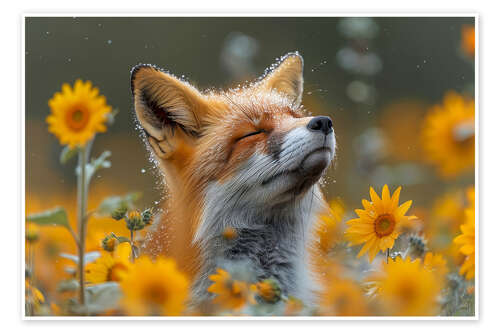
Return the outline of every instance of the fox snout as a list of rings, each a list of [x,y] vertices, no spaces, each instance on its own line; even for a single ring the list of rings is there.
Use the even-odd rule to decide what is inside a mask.
[[[320,136],[324,135],[324,143],[317,148],[313,146],[313,150],[305,156],[300,168],[302,176],[311,177],[313,182],[319,179],[319,177],[328,166],[333,156],[333,148],[331,144],[331,140],[327,140],[329,135],[333,137],[333,123],[330,117],[324,116],[319,116],[311,119],[307,125],[307,129],[315,134],[320,134]]]
[[[335,143],[333,127],[333,123],[330,117],[324,116],[318,116],[311,119],[306,126],[308,133],[303,134],[302,142],[307,142],[297,147],[297,156],[296,160],[299,164],[297,171],[298,180],[295,189],[294,193],[300,193],[309,188],[320,179],[323,173],[329,166],[334,156],[335,147]],[[299,133],[304,131],[298,131]]]
[[[315,131],[321,132],[326,135],[327,135],[333,132],[333,123],[330,117],[326,116],[317,116],[319,117],[315,117],[308,123],[307,127],[310,131],[317,132]]]

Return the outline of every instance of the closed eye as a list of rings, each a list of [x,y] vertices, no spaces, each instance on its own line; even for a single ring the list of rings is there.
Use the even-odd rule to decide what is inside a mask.
[[[261,130],[253,132],[243,135],[243,136],[238,138],[235,142],[237,142],[243,139],[251,136],[260,134],[264,132],[264,130]]]

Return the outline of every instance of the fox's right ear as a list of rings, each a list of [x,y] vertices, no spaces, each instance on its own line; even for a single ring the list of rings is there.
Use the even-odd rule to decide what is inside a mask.
[[[301,104],[303,89],[303,57],[297,52],[292,52],[283,56],[277,64],[273,65],[271,70],[269,72],[256,86],[257,89],[264,90],[275,90],[287,97],[291,101],[293,105],[298,106]]]
[[[174,153],[181,141],[191,141],[195,139],[200,131],[205,103],[204,98],[196,88],[151,65],[137,65],[131,71],[131,88],[134,99],[135,113],[147,136],[148,140],[158,157],[167,159]]]

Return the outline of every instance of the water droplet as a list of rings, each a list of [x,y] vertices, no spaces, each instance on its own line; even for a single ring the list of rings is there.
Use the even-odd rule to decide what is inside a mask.
[[[143,168],[141,170],[142,175],[143,174],[147,171]]]
[[[48,31],[47,30],[46,35],[50,35],[50,32]]]
[[[67,61],[70,62],[73,60],[70,58],[69,57]]]
[[[108,40],[107,43],[108,44],[112,44],[112,40]]]

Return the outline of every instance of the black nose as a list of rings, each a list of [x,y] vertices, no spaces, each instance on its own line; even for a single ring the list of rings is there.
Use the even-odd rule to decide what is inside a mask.
[[[333,126],[331,118],[326,116],[317,116],[319,117],[315,117],[308,123],[307,128],[312,131],[320,131],[327,135],[332,132],[333,132]]]

